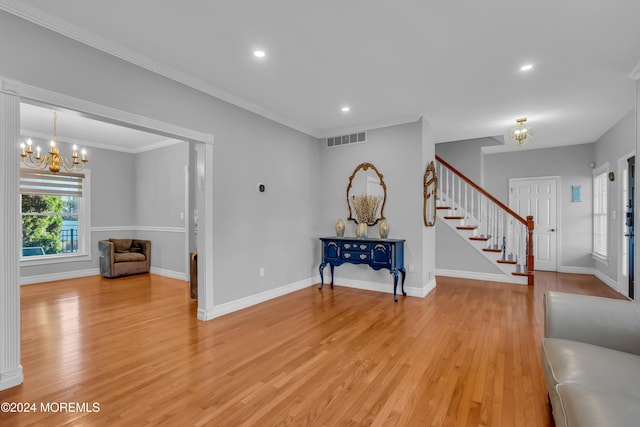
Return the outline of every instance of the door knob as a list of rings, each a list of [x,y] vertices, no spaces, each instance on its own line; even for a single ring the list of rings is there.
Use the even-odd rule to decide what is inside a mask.
[[[552,228],[553,229],[548,230],[551,232],[555,232],[556,230]]]

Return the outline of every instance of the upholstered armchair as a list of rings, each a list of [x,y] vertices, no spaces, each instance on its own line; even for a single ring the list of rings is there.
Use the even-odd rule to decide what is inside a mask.
[[[100,274],[105,277],[111,278],[149,272],[150,268],[150,240],[126,239],[99,240],[100,264]]]

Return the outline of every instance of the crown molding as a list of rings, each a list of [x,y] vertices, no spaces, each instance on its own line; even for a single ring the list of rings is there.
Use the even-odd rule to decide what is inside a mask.
[[[40,26],[138,66],[231,104],[306,134],[317,137],[311,129],[295,121],[289,119],[275,112],[246,100],[175,69],[89,32],[77,26],[46,13],[39,9],[18,1],[8,0],[0,0],[0,9]]]

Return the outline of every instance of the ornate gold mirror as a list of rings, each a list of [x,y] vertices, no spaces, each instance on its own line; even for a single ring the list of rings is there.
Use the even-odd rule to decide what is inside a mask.
[[[438,185],[434,161],[431,161],[427,167],[424,177],[423,215],[424,225],[430,228],[436,224],[437,212],[436,197]]]
[[[383,212],[386,201],[386,186],[383,180],[383,177],[372,163],[363,163],[358,165],[350,177],[346,192],[349,211],[349,215],[348,219],[360,223],[365,223],[368,225],[376,224],[379,220],[385,219]]]

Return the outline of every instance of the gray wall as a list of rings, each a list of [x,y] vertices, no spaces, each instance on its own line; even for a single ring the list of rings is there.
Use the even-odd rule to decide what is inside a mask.
[[[436,259],[436,265],[439,270],[447,270],[468,272],[475,273],[498,274],[505,274],[497,266],[495,262],[492,262],[475,249],[457,233],[439,218],[436,223],[436,240],[437,244]]]
[[[186,248],[187,230],[184,229],[185,221],[180,215],[188,216],[187,208],[185,204],[185,172],[184,168],[189,166],[189,144],[183,142],[154,150],[143,152],[135,155],[134,179],[135,191],[135,225],[142,228],[135,233],[138,238],[146,239],[152,242],[151,266],[172,272],[183,273],[188,273],[188,267],[186,261]],[[166,228],[179,228],[183,231],[167,231]],[[154,227],[156,230],[145,230],[144,227]]]
[[[415,272],[407,272],[406,286],[423,287],[422,206],[422,176],[426,167],[422,162],[422,123],[416,122],[368,131],[366,143],[332,147],[322,147],[320,151],[320,162],[322,166],[319,198],[321,202],[319,234],[325,236],[335,236],[335,224],[340,217],[346,224],[345,236],[355,236],[355,222],[346,220],[348,213],[346,201],[346,189],[351,175],[359,164],[368,162],[373,164],[383,176],[387,189],[387,198],[384,214],[390,227],[389,238],[406,239],[405,248],[405,267],[412,263]],[[391,285],[392,281],[387,270],[374,271],[355,265],[343,265],[336,269],[336,283],[340,283],[340,278],[363,280]],[[379,237],[378,225],[369,227],[369,237]],[[327,269],[325,281],[329,278]],[[424,254],[425,259],[430,255]]]
[[[478,138],[469,140],[455,141],[435,144],[435,153],[473,181],[482,186],[484,185],[483,179],[484,160],[481,147],[499,145],[499,142],[492,138]]]
[[[557,148],[539,149],[493,154],[485,154],[485,188],[504,203],[508,205],[509,193],[508,182],[510,178],[528,178],[548,176],[560,176],[558,195],[560,201],[558,223],[560,235],[558,258],[558,269],[568,271],[593,267],[591,256],[592,228],[591,214],[592,210],[592,170],[590,165],[594,160],[594,144],[583,144]],[[571,203],[571,189],[572,185],[581,185],[582,203]]]
[[[318,222],[319,155],[320,149],[318,140],[96,50],[0,11],[0,75],[31,85],[180,126],[215,136],[213,181],[214,201],[213,224],[214,247],[212,257],[216,305],[313,277],[317,268],[317,248]],[[267,183],[268,192],[259,196],[255,189],[258,180]],[[265,267],[265,278],[258,278],[258,267]]]
[[[618,263],[623,237],[622,225],[624,221],[624,212],[621,198],[622,184],[621,175],[618,169],[618,161],[625,156],[635,151],[635,109],[633,109],[601,137],[595,144],[595,154],[594,159],[597,168],[609,161],[610,170],[614,172],[616,176],[615,181],[609,183],[608,191],[609,195],[608,211],[610,220],[609,225],[609,231],[608,250],[610,259],[608,265],[595,261],[594,266],[599,272],[616,283],[618,279]],[[622,293],[627,293],[627,289],[621,289]],[[615,218],[612,217],[615,211]]]

